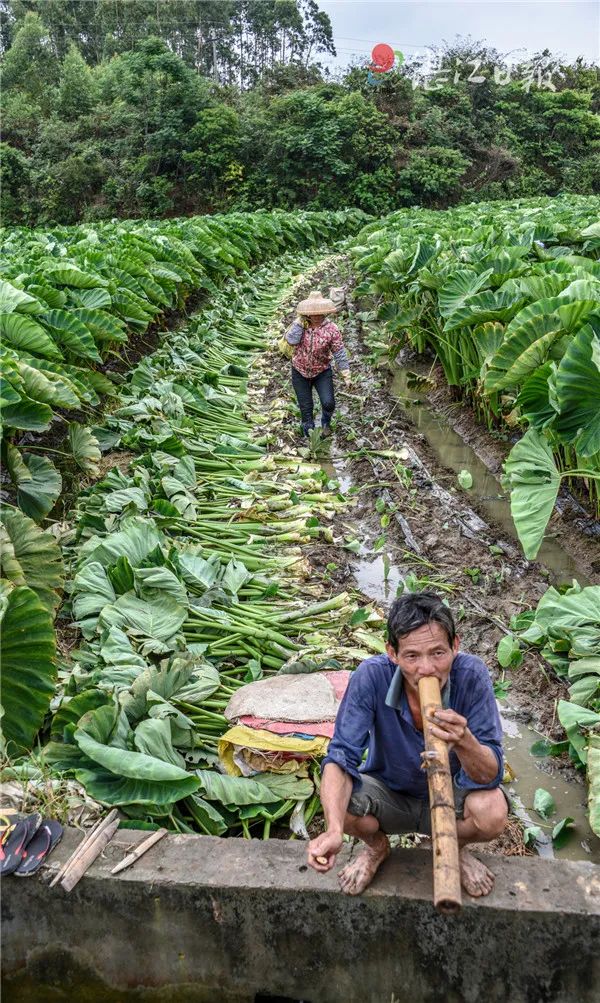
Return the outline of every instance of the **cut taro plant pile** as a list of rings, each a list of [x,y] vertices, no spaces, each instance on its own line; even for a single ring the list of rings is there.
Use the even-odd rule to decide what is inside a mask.
[[[448,385],[460,388],[489,427],[522,428],[526,432],[512,450],[505,465],[505,483],[511,491],[511,511],[526,558],[536,557],[562,481],[578,477],[588,494],[593,512],[600,512],[600,198],[568,195],[553,199],[546,198],[467,205],[446,211],[402,210],[362,229],[351,252],[361,281],[355,293],[374,297],[377,307],[365,315],[367,320],[385,322],[393,355],[406,343],[420,352],[433,351],[441,363]]]
[[[557,711],[559,719],[566,732],[567,741],[558,743],[538,742],[533,751],[537,754],[557,754],[568,750],[575,764],[586,770],[589,786],[589,802],[590,824],[593,831],[600,836],[600,586],[595,585],[581,588],[575,581],[572,587],[561,593],[551,586],[540,600],[536,609],[519,614],[510,622],[515,634],[503,639],[498,655],[505,665],[505,655],[517,654],[523,645],[534,645],[558,675],[569,682],[569,701],[559,700]]]
[[[225,776],[216,768],[218,739],[229,727],[222,711],[238,686],[271,673],[353,665],[366,656],[367,630],[354,637],[354,624],[383,626],[376,612],[364,612],[357,620],[355,604],[347,594],[330,596],[311,575],[300,544],[331,536],[330,521],[347,503],[325,483],[319,467],[294,455],[268,454],[268,436],[260,440],[252,428],[266,419],[249,408],[246,385],[252,360],[269,338],[269,323],[293,277],[290,268],[262,269],[223,291],[205,311],[138,365],[97,437],[104,449],[124,447],[136,455],[127,473],[115,468],[78,498],[74,529],[63,534],[70,602],[60,615],[76,624],[84,641],[59,664],[59,682],[44,735],[51,737],[41,751],[19,761],[15,754],[30,747],[52,693],[52,651],[30,668],[42,691],[32,711],[28,691],[18,691],[17,671],[9,679],[10,704],[4,733],[13,762],[5,776],[40,778],[42,771],[74,777],[94,800],[118,807],[139,825],[165,824],[181,832],[252,834],[258,825],[266,837],[273,822],[289,818],[293,831],[302,833],[319,804],[313,764],[292,777],[263,773],[250,778]],[[43,607],[33,590],[37,584],[50,607],[61,582],[56,574],[21,590]],[[28,522],[51,555],[57,542],[15,508],[9,518]]]
[[[291,250],[296,252],[354,233],[367,217],[358,210],[334,212],[250,213],[149,222],[128,221],[40,230],[16,229],[0,231],[0,343],[0,396],[3,469],[13,485],[17,506],[38,523],[50,513],[62,491],[62,477],[52,457],[60,456],[93,477],[101,454],[93,428],[101,398],[116,394],[122,377],[110,368],[115,358],[127,360],[127,343],[134,335],[143,340],[145,331],[168,311],[180,311],[193,291],[215,292],[224,280],[258,262]],[[52,428],[52,445],[36,443],[36,435]]]

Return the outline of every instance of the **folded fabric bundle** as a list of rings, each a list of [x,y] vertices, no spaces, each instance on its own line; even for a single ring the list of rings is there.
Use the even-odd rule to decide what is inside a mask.
[[[278,722],[309,723],[328,721],[333,722],[351,673],[345,670],[339,671],[290,674],[282,674],[250,683],[242,687],[233,695],[224,712],[226,719],[232,723],[246,716]]]
[[[282,735],[305,735],[332,738],[335,726],[334,722],[325,721],[313,723],[305,722],[294,722],[272,721],[265,718],[260,718],[249,715],[239,717],[238,724],[255,729],[260,729]]]
[[[341,670],[306,674],[285,674],[254,682],[240,688],[232,697],[224,713],[226,718],[235,725],[220,739],[218,747],[219,757],[225,771],[231,775],[250,776],[256,772],[292,773],[305,772],[309,759],[326,755],[329,739],[333,736],[335,716],[349,680],[350,671]]]
[[[228,775],[247,776],[267,770],[278,773],[287,773],[298,772],[299,768],[312,758],[325,755],[328,744],[328,738],[308,736],[304,738],[280,735],[260,729],[255,729],[237,725],[226,732],[220,739],[218,745],[219,758]]]

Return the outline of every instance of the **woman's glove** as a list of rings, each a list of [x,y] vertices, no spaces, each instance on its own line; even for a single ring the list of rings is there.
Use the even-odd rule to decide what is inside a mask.
[[[348,386],[349,386],[351,382],[351,375],[350,370],[341,370],[340,374],[344,381],[347,387]]]

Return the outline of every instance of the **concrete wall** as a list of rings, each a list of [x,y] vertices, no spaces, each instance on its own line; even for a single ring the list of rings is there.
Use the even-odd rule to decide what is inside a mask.
[[[394,851],[370,889],[360,898],[348,898],[338,893],[335,873],[322,877],[307,869],[302,844],[170,835],[123,875],[110,877],[110,868],[147,834],[122,831],[70,895],[47,884],[81,837],[71,829],[40,878],[3,880],[3,1003],[52,1003],[63,999],[79,1003],[119,1003],[128,999],[186,1003],[252,1003],[257,993],[319,1003],[598,1003],[600,999],[600,868],[592,864],[498,857],[487,858],[497,875],[495,892],[485,900],[466,900],[458,917],[440,917],[431,906],[431,856],[422,850]]]

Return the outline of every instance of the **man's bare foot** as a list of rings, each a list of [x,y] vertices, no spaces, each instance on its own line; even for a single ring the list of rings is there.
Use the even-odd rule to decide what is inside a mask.
[[[459,857],[460,865],[461,883],[465,891],[470,895],[474,897],[479,897],[488,895],[493,888],[495,880],[493,873],[481,862],[470,853],[464,846],[460,851]]]
[[[390,853],[390,846],[388,838],[383,832],[377,832],[373,837],[373,846],[365,845],[357,858],[343,868],[338,875],[341,891],[350,895],[360,895],[371,882],[379,867]]]

